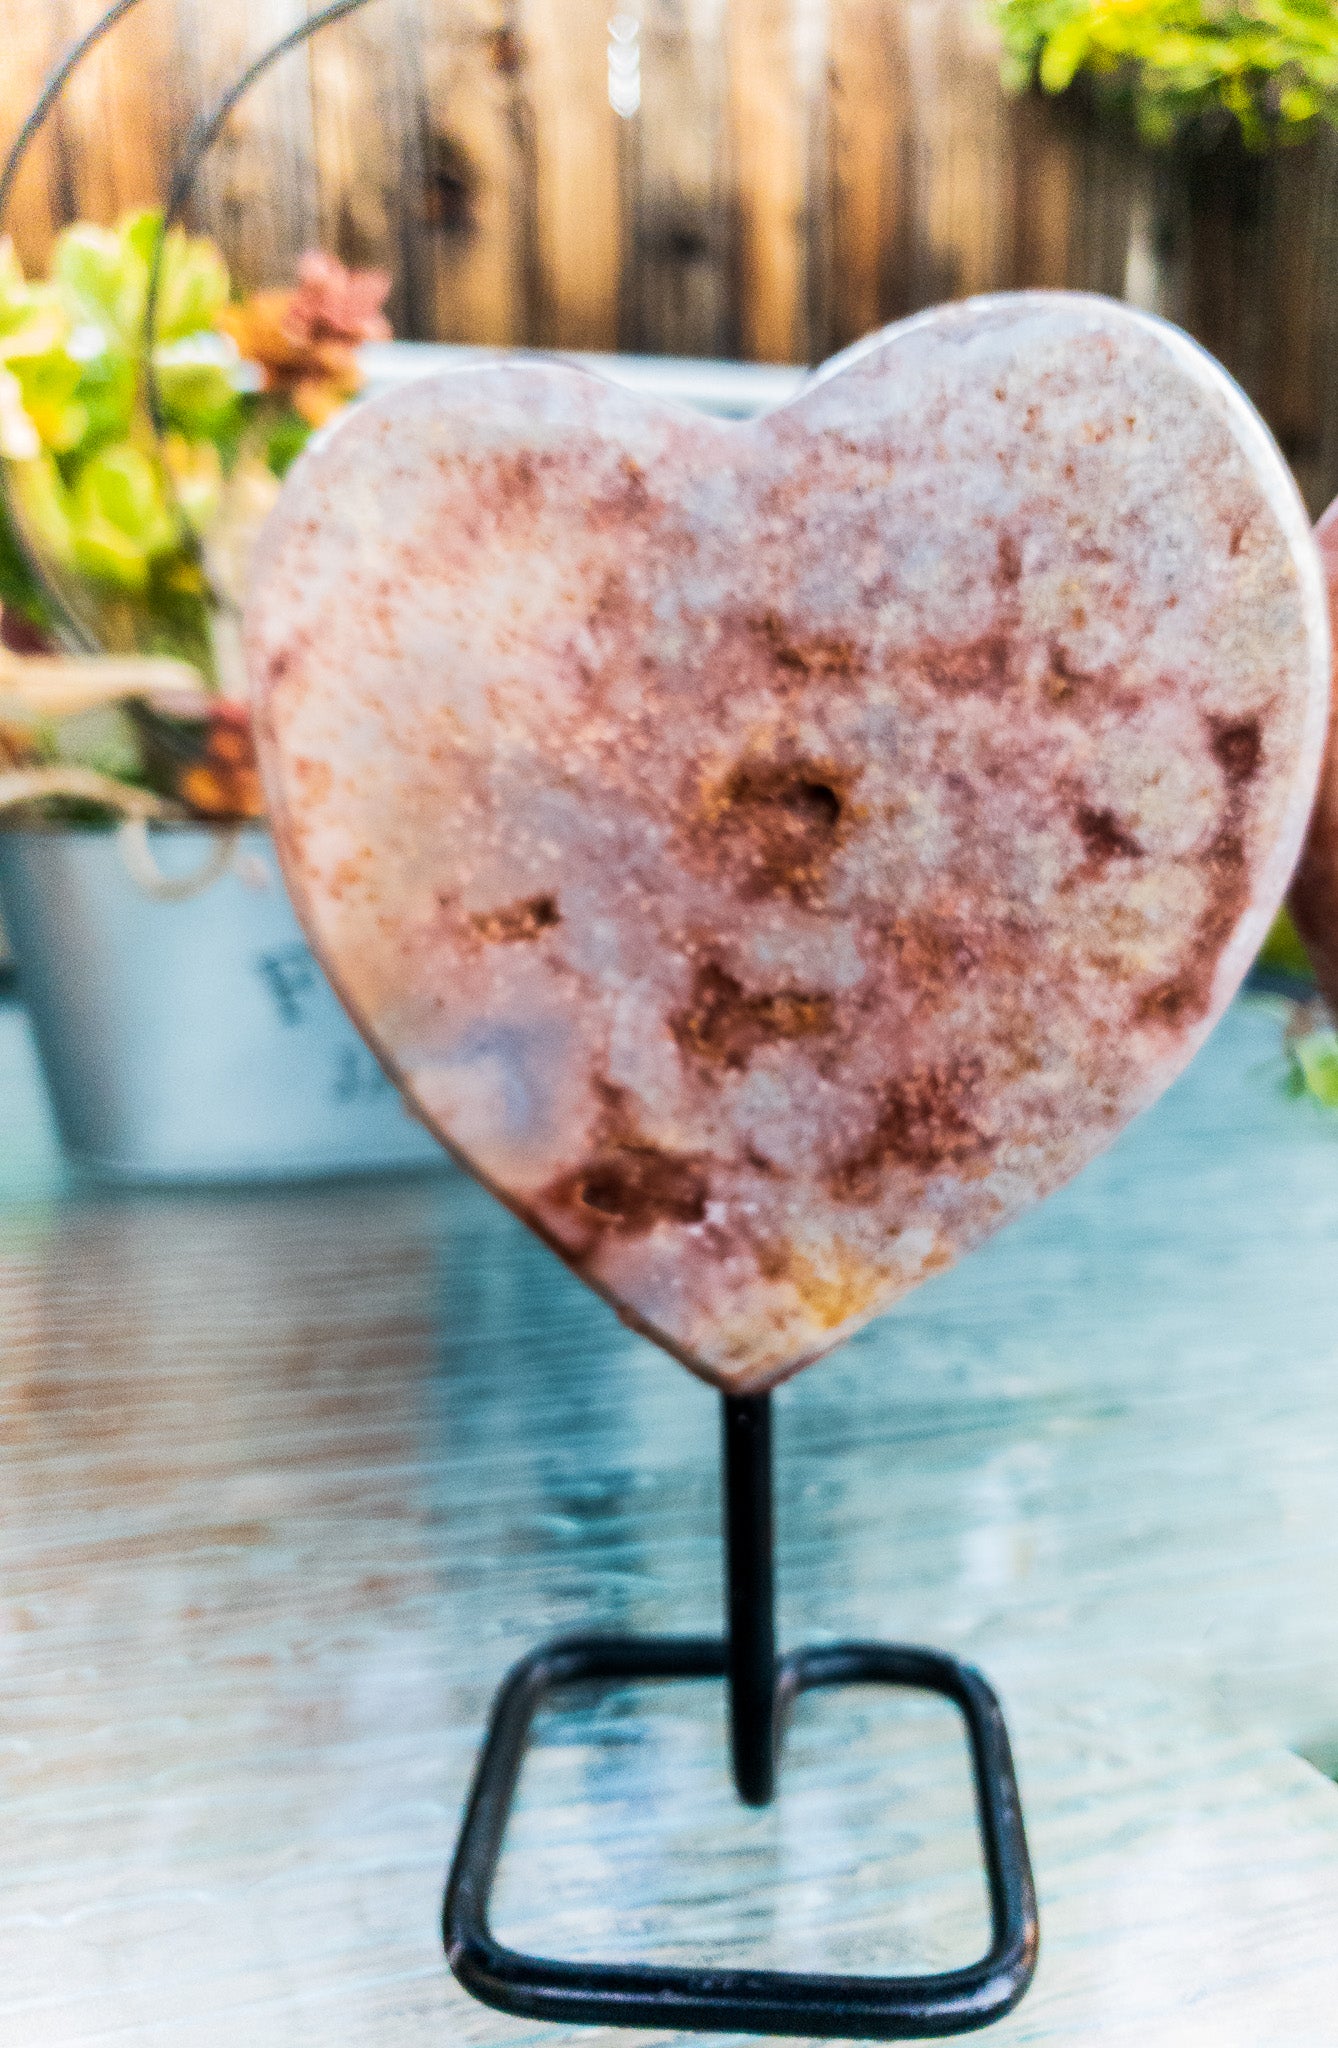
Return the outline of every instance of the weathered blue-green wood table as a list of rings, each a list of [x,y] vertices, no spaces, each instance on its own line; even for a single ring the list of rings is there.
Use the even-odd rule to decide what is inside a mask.
[[[581,1625],[711,1631],[719,1619],[715,1398],[623,1329],[485,1196],[458,1177],[231,1195],[113,1195],[67,1182],[50,1137],[20,1011],[0,1009],[0,1813],[1,2048],[431,2048],[647,2038],[553,2031],[475,2007],[446,1976],[435,1928],[441,1883],[488,1698],[508,1662],[546,1632]],[[1326,2048],[1338,2042],[1338,1790],[1320,1769],[1338,1758],[1338,1120],[1284,1096],[1277,1005],[1240,1002],[1185,1081],[1080,1182],[778,1398],[781,1631],[788,1642],[842,1632],[940,1642],[979,1662],[1004,1695],[1018,1756],[1043,1907],[1043,1954],[1033,1993],[993,2041],[1105,2048]],[[721,1700],[710,1686],[582,1705],[545,1726],[502,1877],[498,1931],[561,1954],[753,1957],[775,1966],[926,1967],[974,1954],[985,1929],[965,1759],[952,1713],[858,1693],[802,1705],[774,1811],[742,1812],[727,1787]]]

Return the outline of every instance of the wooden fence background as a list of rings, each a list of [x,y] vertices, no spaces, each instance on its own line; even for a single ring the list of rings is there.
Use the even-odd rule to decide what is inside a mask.
[[[287,58],[246,99],[203,170],[194,219],[219,238],[242,284],[278,282],[311,243],[393,270],[396,331],[447,339],[815,361],[874,326],[941,297],[1033,284],[1109,291],[1178,318],[1228,363],[1265,411],[1316,510],[1338,491],[1338,137],[1263,163],[1160,164],[1074,106],[1007,98],[982,0],[373,0]],[[255,52],[303,18],[301,0],[144,0],[73,79],[17,190],[11,223],[25,262],[40,265],[56,225],[79,214],[109,221],[124,207],[158,197],[191,115]],[[92,0],[0,0],[0,141],[13,132],[54,54],[98,12]]]

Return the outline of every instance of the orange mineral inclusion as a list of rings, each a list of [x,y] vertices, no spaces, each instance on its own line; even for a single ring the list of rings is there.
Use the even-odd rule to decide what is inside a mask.
[[[720,423],[649,403],[576,368],[521,360],[425,379],[361,406],[294,467],[261,548],[246,637],[276,836],[301,916],[348,1007],[411,1101],[456,1155],[625,1316],[696,1372],[733,1391],[765,1388],[808,1363],[1080,1168],[1183,1068],[1238,984],[1285,888],[1314,792],[1328,709],[1329,643],[1319,562],[1291,477],[1246,399],[1211,360],[1173,329],[1102,299],[1031,293],[944,308],[872,337],[759,423]]]

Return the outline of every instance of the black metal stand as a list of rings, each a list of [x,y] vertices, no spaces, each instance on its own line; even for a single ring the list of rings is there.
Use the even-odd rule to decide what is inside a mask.
[[[458,1842],[444,1904],[444,1938],[452,1971],[472,1996],[510,2013],[571,2024],[879,2040],[937,2037],[972,2031],[1003,2017],[1022,1997],[1035,1970],[1038,1936],[1035,1896],[1009,1742],[998,1701],[981,1674],[944,1653],[901,1645],[849,1642],[775,1657],[770,1396],[723,1397],[723,1438],[728,1639],[568,1637],[541,1646],[515,1665],[497,1696]],[[726,1968],[580,1964],[525,1955],[496,1942],[489,1929],[487,1908],[532,1721],[547,1694],[574,1683],[723,1678],[728,1684],[734,1781],[741,1799],[758,1807],[771,1801],[784,1716],[800,1691],[869,1682],[937,1692],[960,1707],[971,1747],[993,1934],[986,1956],[970,1967],[919,1976],[863,1977]]]

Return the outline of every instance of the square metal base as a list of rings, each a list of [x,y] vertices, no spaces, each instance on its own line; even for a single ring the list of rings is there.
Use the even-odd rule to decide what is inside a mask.
[[[992,1919],[992,1944],[983,1959],[968,1967],[917,1976],[862,1977],[729,1968],[591,1964],[528,1956],[496,1942],[487,1924],[490,1894],[532,1722],[547,1694],[575,1683],[720,1678],[726,1673],[726,1646],[716,1639],[571,1637],[541,1646],[513,1667],[497,1696],[453,1862],[444,1908],[444,1937],[451,1968],[464,1988],[484,2003],[518,2015],[570,2024],[877,2040],[941,2037],[984,2027],[1007,2013],[1024,1994],[1035,1969],[1038,1936],[1036,1902],[1010,1746],[997,1697],[979,1673],[946,1654],[911,1646],[850,1642],[800,1651],[779,1665],[776,1726],[797,1694],[814,1688],[873,1683],[936,1692],[955,1702],[965,1719],[972,1756]]]

